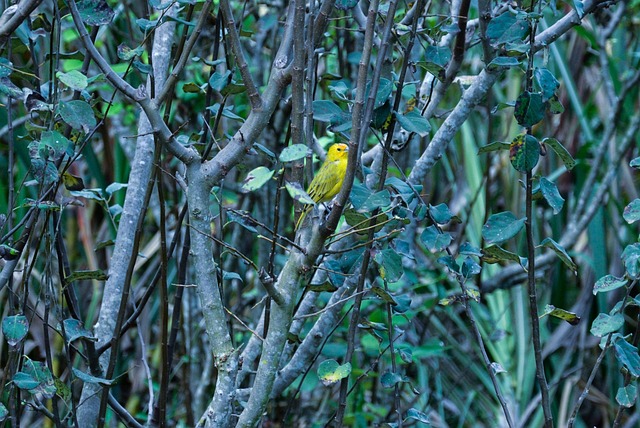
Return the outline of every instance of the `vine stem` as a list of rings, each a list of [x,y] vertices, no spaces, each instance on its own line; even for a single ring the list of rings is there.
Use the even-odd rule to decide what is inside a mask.
[[[527,282],[529,294],[529,310],[536,367],[536,377],[538,381],[541,392],[541,398],[546,428],[553,428],[553,418],[550,405],[549,390],[544,370],[544,364],[541,347],[536,285],[535,278],[535,247],[533,238],[532,221],[532,195],[533,183],[531,170],[526,172],[526,220],[525,224],[528,255],[528,275]]]

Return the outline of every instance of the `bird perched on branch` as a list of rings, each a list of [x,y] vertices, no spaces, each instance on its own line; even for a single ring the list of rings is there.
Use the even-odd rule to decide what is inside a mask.
[[[327,202],[334,198],[339,192],[346,174],[348,155],[348,144],[339,143],[331,146],[328,151],[324,162],[314,177],[307,190],[308,194],[315,203]],[[307,213],[312,209],[313,205],[306,205],[301,215],[296,224],[296,231],[302,223]]]

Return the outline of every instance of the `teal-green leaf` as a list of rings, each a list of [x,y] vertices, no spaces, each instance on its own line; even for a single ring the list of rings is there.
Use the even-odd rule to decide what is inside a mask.
[[[405,114],[394,112],[395,116],[402,128],[409,132],[415,133],[423,137],[427,135],[430,131],[431,127],[428,121],[425,117],[421,115],[419,111],[413,110]]]
[[[351,373],[351,364],[347,362],[341,366],[336,360],[330,359],[322,362],[319,366],[317,372],[318,377],[325,386],[329,386],[334,384],[346,377]]]
[[[13,66],[12,62],[7,59],[1,56],[0,61],[0,78],[4,78],[10,76],[13,70]]]
[[[635,199],[625,207],[623,213],[623,217],[627,223],[631,224],[639,220],[640,220],[640,199]]]
[[[39,384],[37,380],[28,374],[23,372],[19,372],[14,375],[13,382],[18,388],[29,391],[35,389]]]
[[[64,84],[71,89],[78,91],[82,91],[88,86],[88,82],[87,77],[80,72],[81,71],[73,70],[66,73],[62,72],[57,72],[56,77]]]
[[[76,340],[81,338],[85,338],[93,341],[97,340],[89,330],[85,329],[83,324],[80,320],[70,318],[63,321],[65,336],[68,343],[70,343]]]
[[[487,27],[486,34],[492,45],[498,45],[510,42],[515,42],[522,41],[529,33],[529,26],[523,14],[514,15],[508,11],[492,19]]]
[[[555,93],[555,91],[559,88],[560,84],[553,74],[549,70],[545,68],[536,68],[534,72],[534,81],[536,85],[540,90],[544,101],[551,99]]]
[[[414,408],[411,408],[407,410],[406,417],[407,419],[411,419],[424,424],[430,424],[430,420],[428,415]]]
[[[495,58],[488,64],[487,68],[490,70],[494,70],[499,68],[508,67],[512,67],[520,65],[521,61],[517,57],[507,56],[500,56]]]
[[[85,383],[98,384],[107,385],[111,385],[114,381],[103,378],[99,378],[83,372],[73,367],[72,369],[73,374],[79,379]]]
[[[144,52],[144,46],[139,46],[134,49],[132,49],[124,43],[117,46],[117,54],[118,58],[124,61],[129,61],[134,58],[143,54]]]
[[[498,142],[493,142],[479,148],[478,150],[478,154],[502,150],[509,150],[511,146],[510,143],[508,143],[497,141]]]
[[[630,384],[626,386],[619,388],[616,395],[616,400],[621,407],[630,408],[634,406],[637,399],[637,388],[634,384]]]
[[[340,124],[348,121],[350,116],[343,111],[340,107],[333,102],[328,100],[316,100],[312,102],[313,108],[313,119],[322,122],[327,122],[333,124]]]
[[[614,344],[616,355],[619,362],[623,364],[634,377],[640,377],[640,356],[638,352],[638,348],[632,345],[625,340],[624,337],[618,337]]]
[[[381,385],[385,388],[393,388],[397,384],[406,380],[398,373],[387,371],[382,375],[380,379]]]
[[[640,157],[636,157],[630,161],[629,166],[635,169],[640,169]]]
[[[424,243],[428,250],[434,253],[442,251],[449,246],[452,240],[452,236],[448,233],[442,233],[434,226],[430,226],[425,228],[421,234],[420,239]]]
[[[482,229],[482,234],[487,244],[495,244],[503,242],[515,236],[523,228],[527,217],[519,219],[511,212],[507,211],[490,216],[487,222]]]
[[[560,194],[556,185],[544,177],[540,178],[540,189],[544,198],[553,210],[554,214],[558,214],[562,210],[564,203],[564,199]]]
[[[624,315],[617,313],[611,316],[605,313],[600,313],[593,322],[590,330],[591,334],[598,337],[602,337],[610,333],[616,332],[623,326],[624,322]]]
[[[629,245],[625,247],[621,256],[623,262],[627,273],[631,278],[637,279],[640,275],[640,243],[635,243]]]
[[[76,3],[77,4],[78,11],[83,22],[88,25],[95,26],[105,25],[110,23],[115,13],[109,6],[105,0],[83,0]]]
[[[482,260],[486,263],[490,264],[494,264],[499,263],[505,261],[513,261],[519,264],[526,270],[525,267],[527,262],[527,258],[521,257],[517,254],[504,249],[497,245],[492,245],[487,247],[482,250]]]
[[[227,70],[222,73],[218,71],[214,72],[209,79],[209,86],[213,89],[220,92],[229,84],[229,78],[231,75],[231,70]]]
[[[52,374],[48,367],[42,362],[36,361],[26,358],[22,368],[22,372],[26,373],[39,384],[35,387],[29,389],[29,392],[35,394],[41,394],[46,398],[51,398],[56,394],[56,389]]]
[[[402,276],[404,272],[402,263],[402,259],[398,253],[392,249],[389,248],[381,251],[376,254],[374,258],[375,262],[378,264],[380,276],[384,279],[390,282],[397,282]]]
[[[89,104],[82,100],[71,100],[71,101],[60,103],[60,115],[64,121],[74,129],[81,130],[85,133],[89,133],[96,125],[96,119],[93,110]]]
[[[301,186],[298,182],[285,182],[285,187],[292,199],[304,204],[314,205],[315,203],[313,200]]]
[[[2,331],[5,338],[10,346],[15,347],[26,335],[28,331],[29,327],[27,319],[24,315],[14,315],[5,317],[2,322]]]
[[[41,134],[41,138],[39,148],[39,153],[42,158],[45,159],[49,157],[48,151],[51,151],[54,159],[56,159],[66,154],[72,157],[73,153],[73,143],[57,131],[45,131]]]
[[[542,140],[542,144],[550,147],[556,154],[564,164],[567,170],[571,170],[575,167],[576,163],[574,159],[564,146],[562,146],[558,140],[554,138],[546,138]]]
[[[530,171],[537,165],[540,154],[540,144],[536,138],[527,134],[520,134],[515,137],[510,146],[510,160],[514,169],[522,173],[525,173]]]
[[[336,0],[335,5],[336,9],[341,10],[349,10],[353,8],[358,4],[358,0]]]
[[[281,153],[279,157],[280,161],[284,163],[285,162],[289,162],[301,159],[307,155],[308,151],[308,147],[303,144],[294,144],[284,148]]]
[[[435,206],[429,205],[429,211],[430,215],[434,222],[438,223],[443,225],[447,223],[452,219],[453,215],[447,205],[442,203]]]
[[[541,121],[543,119],[545,111],[545,104],[541,93],[535,92],[524,91],[517,98],[514,111],[514,116],[520,125],[526,128],[530,127]]]
[[[563,247],[557,242],[550,238],[546,238],[541,242],[540,246],[546,247],[552,249],[565,265],[566,265],[572,270],[574,274],[577,274],[577,267],[576,265]]]
[[[249,192],[254,191],[258,189],[268,182],[274,175],[275,171],[270,169],[263,166],[260,166],[249,172],[244,180],[242,185],[241,190],[245,192]]]
[[[595,283],[593,291],[594,295],[600,292],[607,292],[624,286],[628,283],[622,278],[618,278],[614,276],[609,274],[601,278]]]

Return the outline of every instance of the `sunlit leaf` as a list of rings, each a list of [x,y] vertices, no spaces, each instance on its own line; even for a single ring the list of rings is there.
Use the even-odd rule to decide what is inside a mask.
[[[253,170],[248,173],[242,184],[241,189],[244,192],[249,192],[257,190],[265,184],[272,178],[276,171],[270,169],[263,166],[259,166]]]
[[[317,372],[318,377],[325,386],[329,386],[335,383],[348,376],[351,372],[351,364],[347,362],[341,366],[336,360],[330,359],[322,362],[319,366]]]

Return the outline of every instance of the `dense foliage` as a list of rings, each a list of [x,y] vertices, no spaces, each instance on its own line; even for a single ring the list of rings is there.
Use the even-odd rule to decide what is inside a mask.
[[[267,426],[637,426],[639,355],[640,202],[637,189],[640,67],[637,1],[576,0],[571,2],[337,0],[274,2],[201,1],[24,0],[0,3],[0,163],[7,174],[0,176],[0,307],[2,315],[0,420],[7,426]],[[332,202],[315,206],[295,230],[296,221],[312,201],[305,190],[332,143],[348,143],[349,162],[342,189]]]

